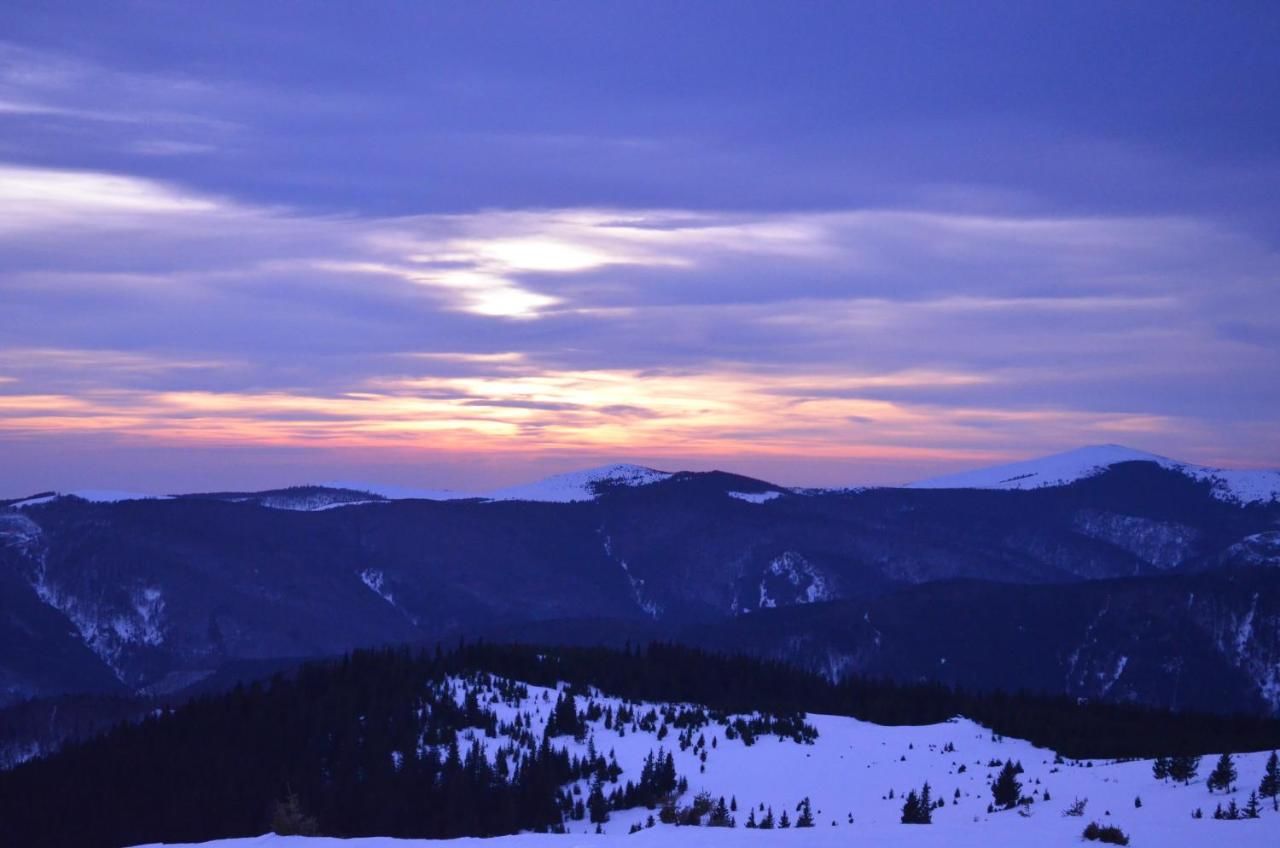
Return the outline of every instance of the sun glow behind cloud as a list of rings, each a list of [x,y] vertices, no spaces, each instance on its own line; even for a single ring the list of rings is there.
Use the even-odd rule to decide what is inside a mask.
[[[1252,281],[1275,271],[1275,259],[1244,236],[1182,218],[1055,218],[896,209],[754,214],[675,210],[566,209],[384,218],[313,215],[240,203],[130,176],[0,166],[0,284],[10,308],[0,320],[0,442],[58,444],[93,435],[131,442],[220,449],[319,446],[334,450],[392,450],[425,456],[647,456],[687,463],[701,457],[822,457],[855,460],[1003,458],[1085,442],[1127,440],[1175,454],[1214,445],[1213,424],[1157,397],[1172,380],[1221,381],[1224,370],[1276,354],[1217,334],[1213,321],[1268,326],[1267,293]],[[1153,397],[1134,396],[1133,380],[1149,380]],[[1218,275],[1212,292],[1200,285],[1207,267]]]

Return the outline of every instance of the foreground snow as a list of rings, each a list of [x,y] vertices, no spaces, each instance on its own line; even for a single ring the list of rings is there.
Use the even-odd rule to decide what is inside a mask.
[[[449,840],[448,845],[482,845],[497,848],[568,848],[579,845],[747,846],[817,848],[858,843],[879,846],[1080,846],[1082,829],[1091,821],[1120,826],[1137,846],[1193,846],[1219,841],[1242,848],[1280,845],[1280,815],[1267,806],[1257,820],[1218,821],[1211,818],[1215,806],[1234,800],[1242,808],[1263,774],[1266,752],[1238,755],[1238,791],[1210,794],[1203,783],[1216,757],[1204,757],[1199,778],[1186,787],[1154,779],[1150,761],[1056,761],[1054,753],[1020,740],[993,737],[990,731],[963,718],[928,726],[888,727],[836,716],[809,715],[819,737],[810,745],[763,735],[752,746],[726,736],[724,725],[714,722],[692,734],[705,737],[705,764],[693,745],[681,751],[676,728],[660,742],[655,732],[606,729],[601,721],[591,722],[592,740],[580,743],[563,736],[554,741],[581,755],[591,743],[607,757],[612,750],[623,770],[621,782],[637,779],[644,756],[662,746],[673,753],[678,773],[690,783],[682,805],[701,791],[737,801],[736,829],[657,825],[633,835],[627,831],[655,813],[643,808],[612,812],[601,837],[587,821],[570,821],[568,835],[525,834],[486,840]],[[987,812],[995,759],[1022,763],[1022,792],[1035,798],[1025,817],[1016,811]],[[437,842],[378,838],[347,840],[264,837],[208,843],[225,847],[284,846],[303,848],[405,848]],[[780,818],[784,809],[794,822],[797,804],[807,796],[811,801],[816,828],[763,831],[743,828],[751,808],[760,820],[762,804]],[[911,826],[899,824],[903,795],[927,781],[944,806],[934,811],[932,826]],[[501,722],[525,712],[533,717],[534,728],[544,727],[556,696],[554,691],[530,686],[527,700],[494,705]],[[487,739],[478,731],[467,734],[483,741],[492,758],[505,738]],[[1077,799],[1087,800],[1083,817],[1067,817],[1062,812]],[[616,709],[622,701],[596,695],[596,703]],[[1196,808],[1204,810],[1204,819],[1191,818]]]
[[[1079,826],[1048,828],[1035,832],[1011,827],[967,832],[931,826],[899,826],[895,828],[865,828],[853,833],[848,829],[826,827],[807,830],[760,830],[696,828],[658,828],[631,835],[554,835],[526,834],[488,839],[470,838],[451,840],[403,840],[381,837],[349,839],[265,836],[203,843],[210,848],[411,848],[431,846],[446,848],[596,848],[661,846],[665,848],[845,848],[858,844],[878,848],[1019,848],[1099,845],[1082,839]],[[1203,822],[1171,823],[1144,828],[1139,837],[1130,832],[1131,847],[1154,846],[1176,848],[1208,845],[1220,839],[1233,848],[1274,847],[1278,833],[1260,821],[1228,823],[1239,826],[1230,835],[1219,834]],[[1064,821],[1074,824],[1080,820],[1071,818]]]
[[[984,468],[912,483],[909,488],[936,489],[963,488],[1021,490],[1064,485],[1099,474],[1114,464],[1135,461],[1153,462],[1165,468],[1177,471],[1197,480],[1210,482],[1216,496],[1224,500],[1240,503],[1264,502],[1280,498],[1280,471],[1221,469],[1184,463],[1161,456],[1117,445],[1096,445],[1020,462]]]

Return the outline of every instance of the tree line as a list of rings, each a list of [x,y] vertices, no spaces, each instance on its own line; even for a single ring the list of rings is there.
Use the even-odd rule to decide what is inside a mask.
[[[1024,695],[975,695],[933,686],[907,686],[872,679],[833,683],[782,664],[664,644],[618,650],[466,644],[451,649],[358,651],[339,660],[320,662],[218,695],[209,695],[0,774],[0,821],[11,844],[103,848],[150,842],[188,842],[259,834],[272,827],[340,836],[458,837],[555,830],[581,817],[600,824],[613,809],[642,805],[656,809],[661,820],[694,816],[674,801],[687,783],[675,773],[669,753],[656,750],[636,781],[621,781],[616,762],[600,753],[571,757],[564,740],[583,737],[583,722],[598,719],[627,730],[672,734],[669,744],[706,752],[699,728],[711,720],[725,720],[744,744],[767,732],[804,744],[813,740],[803,712],[824,712],[890,724],[933,723],[962,713],[998,731],[1081,756],[1191,755],[1211,750],[1259,750],[1280,744],[1280,721],[1173,714]],[[500,721],[495,706],[527,696],[526,685],[572,685],[545,708],[550,726],[540,734],[526,714]],[[591,686],[630,702],[613,711],[582,697]],[[697,819],[728,825],[735,811],[708,802]],[[933,804],[919,796],[909,818],[923,819]],[[771,826],[769,811],[748,814],[746,825]],[[583,799],[565,788],[583,780],[591,789]],[[489,758],[484,739],[506,739]],[[639,701],[668,702],[670,707],[636,709]],[[796,826],[809,824],[804,810],[798,810]]]

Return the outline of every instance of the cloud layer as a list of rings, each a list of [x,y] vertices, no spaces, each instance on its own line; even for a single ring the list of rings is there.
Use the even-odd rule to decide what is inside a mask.
[[[0,53],[0,451],[6,491],[93,485],[145,489],[272,485],[369,473],[391,483],[483,488],[603,460],[635,459],[669,467],[726,467],[797,484],[893,482],[1090,442],[1117,441],[1202,463],[1280,465],[1274,422],[1280,419],[1280,269],[1273,216],[1280,164],[1252,128],[1277,114],[1266,83],[1240,89],[1270,59],[1242,49],[1206,57],[1221,79],[1204,82],[1171,55],[1151,57],[1169,76],[1127,80],[1133,99],[1095,85],[1122,61],[1100,47],[1089,69],[1051,67],[1032,51],[939,46],[908,75],[891,73],[908,35],[887,19],[857,18],[863,52],[826,38],[822,14],[730,22],[734,48],[805,35],[790,64],[696,48],[650,31],[673,10],[647,4],[623,31],[599,20],[594,41],[563,41],[567,17],[472,14],[344,21],[325,13],[291,37],[231,3],[211,19],[232,41],[202,38],[199,27],[69,14],[52,4],[28,15]],[[1200,135],[1174,92],[1236,92],[1238,112],[1219,108],[1216,136]],[[343,39],[351,27],[382,38],[381,65]],[[1240,47],[1267,33],[1227,19],[1223,42]],[[1045,28],[1030,19],[988,34],[999,42]],[[1010,83],[1031,73],[1045,84],[1034,92]]]

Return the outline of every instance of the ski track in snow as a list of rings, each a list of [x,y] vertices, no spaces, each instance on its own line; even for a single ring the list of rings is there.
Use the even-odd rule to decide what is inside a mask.
[[[1242,807],[1263,773],[1266,752],[1237,755],[1238,789],[1233,794],[1207,793],[1203,779],[1215,757],[1205,756],[1199,778],[1186,787],[1154,779],[1150,761],[1056,761],[1053,753],[1023,741],[999,736],[964,718],[927,726],[881,726],[844,717],[809,714],[808,720],[820,733],[812,746],[763,735],[751,746],[725,737],[723,726],[714,723],[694,733],[706,734],[708,755],[703,773],[693,747],[681,752],[675,730],[659,743],[654,732],[628,732],[623,737],[599,721],[591,723],[595,748],[605,756],[614,751],[623,770],[621,783],[637,778],[644,756],[662,746],[674,754],[678,773],[690,782],[683,804],[700,791],[737,800],[736,829],[658,825],[631,836],[627,831],[652,813],[644,808],[612,812],[601,837],[587,821],[570,821],[568,835],[525,834],[481,840],[338,839],[266,836],[204,843],[225,848],[409,848],[434,845],[497,848],[567,848],[615,844],[718,848],[725,846],[833,848],[859,844],[878,846],[949,846],[993,848],[1082,845],[1080,833],[1089,821],[1117,825],[1130,835],[1133,846],[1194,846],[1221,842],[1242,848],[1280,845],[1280,815],[1267,806],[1258,820],[1213,821],[1214,805],[1234,799]],[[1021,761],[1023,794],[1036,793],[1028,817],[1013,811],[987,812],[994,759]],[[817,827],[767,831],[744,829],[749,807],[770,806],[778,817],[785,809],[794,821],[799,800],[810,797]],[[904,794],[926,782],[947,805],[934,811],[932,826],[909,826],[898,823]],[[530,713],[538,737],[556,700],[555,690],[530,686],[528,700],[493,705],[500,722],[511,721],[518,711]],[[480,739],[491,759],[507,740],[472,729],[460,734],[460,747]],[[585,754],[589,745],[566,736],[554,740],[573,754]],[[1062,811],[1076,799],[1088,799],[1084,817],[1065,817]],[[622,699],[596,695],[595,700],[616,710]],[[1205,819],[1190,818],[1196,807],[1205,810]],[[393,760],[402,762],[406,752],[394,752]],[[587,781],[578,781],[585,798]]]

